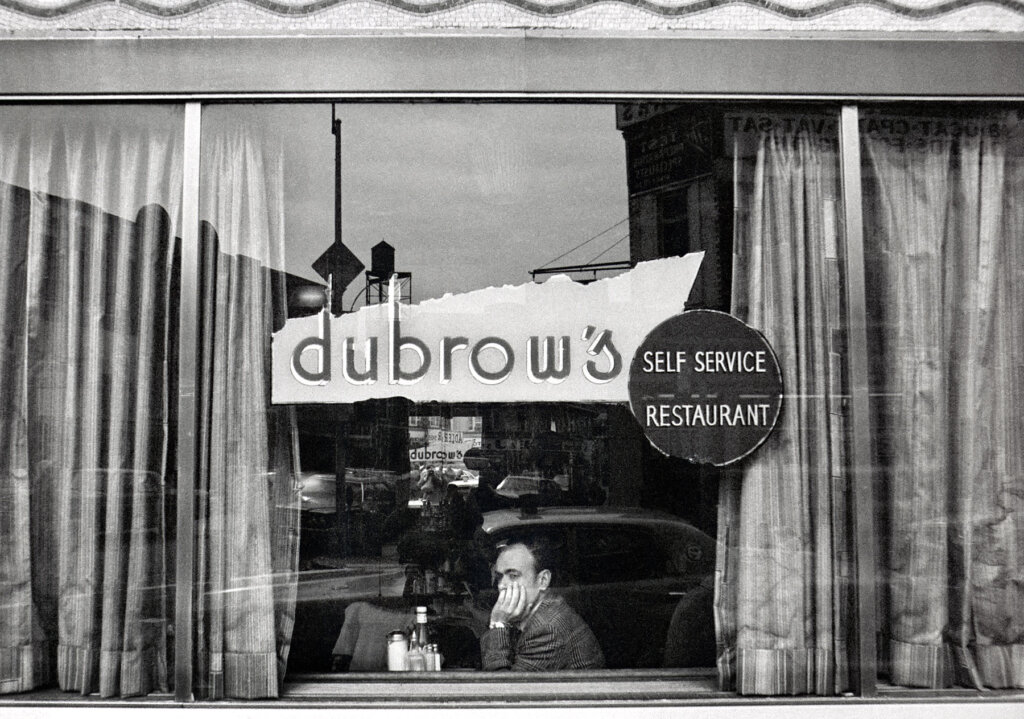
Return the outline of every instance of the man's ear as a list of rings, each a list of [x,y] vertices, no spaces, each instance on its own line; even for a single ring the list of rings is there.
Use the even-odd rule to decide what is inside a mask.
[[[538,582],[540,589],[545,590],[549,587],[551,580],[551,572],[547,569],[543,569],[538,575]]]

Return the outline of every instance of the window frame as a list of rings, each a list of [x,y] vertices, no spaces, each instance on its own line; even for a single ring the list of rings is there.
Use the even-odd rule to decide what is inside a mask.
[[[488,33],[290,37],[15,39],[0,41],[0,104],[165,103],[184,104],[185,161],[179,370],[178,487],[182,497],[194,497],[198,304],[198,236],[201,123],[204,106],[234,102],[537,102],[580,103],[720,101],[810,102],[839,108],[841,172],[849,274],[847,292],[851,333],[849,367],[856,546],[858,638],[856,696],[869,699],[878,695],[875,635],[870,438],[858,107],[876,103],[1024,103],[1024,55],[1024,44],[1019,36],[906,34],[856,38],[818,33],[799,39],[770,34],[745,38],[706,33],[695,37],[654,33],[629,37],[569,36],[555,31],[509,30]],[[192,702],[192,598],[193,548],[191,502],[178,502],[178,548],[175,629],[175,700]],[[607,697],[607,681],[580,676],[579,696]],[[439,676],[430,695],[447,696]]]

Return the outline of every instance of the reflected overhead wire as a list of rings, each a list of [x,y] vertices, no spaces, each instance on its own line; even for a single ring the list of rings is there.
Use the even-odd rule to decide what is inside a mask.
[[[621,237],[612,244],[606,248],[598,254],[589,260],[588,264],[591,264],[595,262],[600,258],[629,238],[629,233]]]
[[[558,256],[541,265],[538,269],[542,269],[565,257],[575,251],[588,244],[599,237],[618,227],[630,219],[627,217],[618,222],[577,245]]]

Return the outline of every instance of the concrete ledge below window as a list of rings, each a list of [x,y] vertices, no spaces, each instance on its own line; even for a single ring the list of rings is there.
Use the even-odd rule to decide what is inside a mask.
[[[480,719],[484,709],[487,717],[538,719],[536,712],[543,711],[543,719],[873,719],[894,716],[905,719],[1018,719],[1024,715],[1024,691],[924,690],[880,685],[878,698],[838,697],[743,697],[719,691],[713,669],[682,673],[677,670],[609,671],[600,672],[568,672],[544,675],[455,672],[398,677],[390,674],[310,675],[287,682],[280,700],[223,700],[212,702],[177,703],[171,695],[153,695],[141,698],[109,699],[50,690],[0,697],[0,715],[5,719],[130,719],[149,709],[162,719],[208,719],[249,719],[258,708],[260,719],[292,718],[295,712],[344,711],[345,719],[378,719],[395,716],[403,709],[413,710],[417,719]]]

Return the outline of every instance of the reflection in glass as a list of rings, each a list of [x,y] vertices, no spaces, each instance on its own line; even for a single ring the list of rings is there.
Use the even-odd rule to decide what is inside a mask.
[[[714,541],[690,519],[713,531],[713,494],[681,485],[672,462],[647,450],[627,409],[594,405],[419,405],[397,399],[365,401],[346,408],[297,406],[298,496],[301,503],[298,588],[291,648],[281,633],[275,646],[291,672],[384,669],[387,632],[408,627],[416,603],[429,603],[447,668],[479,668],[479,643],[494,596],[489,567],[497,535],[521,524],[524,510],[559,534],[563,574],[555,582],[589,623],[603,626],[605,656],[617,667],[709,665],[713,658],[713,636],[691,640],[692,626],[712,627],[709,590],[687,594],[710,573]],[[382,242],[395,253],[392,269],[412,275],[402,303],[496,285],[526,284],[531,269],[553,264],[622,259],[629,236],[623,139],[610,106],[341,105],[334,109],[341,121],[342,241],[371,272]],[[333,149],[329,106],[215,106],[204,111],[204,160],[206,167],[203,216],[218,239],[217,262],[233,265],[221,281],[231,292],[242,255],[269,269],[272,283],[284,276],[290,317],[309,315],[324,306],[324,278],[312,266],[333,241]],[[590,515],[610,523],[619,522],[658,548],[653,555],[635,556],[651,547],[635,540],[625,552],[596,555],[583,573],[575,527],[591,527]],[[263,598],[221,609],[214,606],[212,583],[201,624],[225,625],[237,615],[245,625],[266,612]],[[342,311],[380,301],[380,287],[359,276],[346,290]],[[600,580],[612,561],[649,567],[642,590],[612,573],[610,582]],[[250,314],[278,310],[273,287],[267,296],[238,291]],[[279,532],[276,520],[252,519],[245,522],[249,539]],[[614,510],[612,503],[674,511],[675,517]],[[276,582],[287,585],[285,552],[273,574]],[[210,514],[220,478],[210,469]],[[285,618],[292,610],[287,595],[273,606]],[[274,235],[285,239],[283,260],[274,253]],[[630,614],[628,607],[650,601],[652,611]],[[211,569],[217,551],[200,529],[200,543],[209,546]],[[224,357],[259,355],[224,346]],[[247,455],[274,462],[253,443]],[[281,140],[282,155],[269,151],[268,139]],[[235,430],[228,429],[210,441],[227,441]],[[258,191],[238,194],[234,187],[247,184]],[[693,605],[677,612],[685,593]],[[242,583],[242,568],[228,573]],[[269,648],[246,647],[254,656]],[[249,139],[235,138],[242,126]]]

